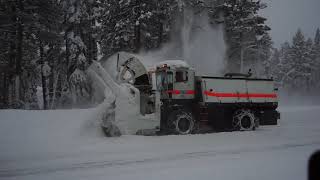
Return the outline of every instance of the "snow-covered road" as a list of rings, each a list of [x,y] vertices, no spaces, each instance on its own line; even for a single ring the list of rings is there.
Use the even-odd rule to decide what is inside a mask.
[[[282,117],[279,126],[263,127],[253,132],[230,132],[201,135],[179,136],[146,137],[140,136],[125,136],[117,138],[105,138],[98,130],[98,123],[93,120],[95,115],[93,109],[77,110],[35,111],[18,111],[8,110],[0,111],[0,179],[28,179],[32,180],[55,179],[171,179],[221,179],[225,180],[234,179],[252,180],[271,179],[284,179],[297,180],[306,179],[308,157],[316,150],[320,150],[320,129],[319,106],[309,106],[307,107],[285,107],[281,109]]]

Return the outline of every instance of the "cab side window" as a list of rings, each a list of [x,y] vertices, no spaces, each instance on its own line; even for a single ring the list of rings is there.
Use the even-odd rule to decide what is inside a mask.
[[[178,82],[184,82],[188,81],[188,72],[184,71],[176,71],[175,77],[175,81]]]

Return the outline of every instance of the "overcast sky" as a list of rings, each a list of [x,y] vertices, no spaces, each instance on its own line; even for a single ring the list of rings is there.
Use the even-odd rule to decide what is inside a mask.
[[[320,0],[261,0],[268,4],[268,8],[264,9],[261,13],[268,18],[267,24],[272,28],[271,35],[276,46],[279,47],[283,42],[287,41],[291,41],[293,35],[294,35],[298,28],[301,28],[304,33],[308,37],[314,38],[316,28],[320,28]]]

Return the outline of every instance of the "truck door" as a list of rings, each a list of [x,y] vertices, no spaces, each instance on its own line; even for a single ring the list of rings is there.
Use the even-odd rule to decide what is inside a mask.
[[[193,99],[195,94],[194,87],[195,86],[194,81],[194,73],[191,69],[190,71],[186,69],[177,69],[175,73],[174,74],[174,78],[173,97],[175,99]]]
[[[171,91],[173,91],[173,72],[169,71],[159,71],[158,73],[157,71],[156,77],[157,91],[159,91],[161,100],[162,99],[165,99],[172,98],[172,94]]]
[[[172,97],[172,93],[167,93],[173,91],[173,72],[169,71],[167,73],[167,81],[168,85],[167,83],[167,90],[166,92],[171,100]]]

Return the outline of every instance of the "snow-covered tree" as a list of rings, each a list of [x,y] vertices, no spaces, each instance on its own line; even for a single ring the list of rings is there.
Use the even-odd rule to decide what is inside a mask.
[[[279,71],[277,75],[277,76],[279,79],[279,83],[282,87],[287,88],[289,88],[292,81],[293,81],[293,78],[292,73],[295,71],[291,70],[294,68],[293,60],[292,62],[290,55],[291,48],[289,42],[284,42],[286,43],[282,44],[279,53],[279,65],[278,63]]]
[[[270,61],[269,62],[269,67],[268,72],[269,77],[272,77],[275,81],[276,85],[279,87],[281,86],[280,81],[281,83],[281,78],[283,74],[281,74],[281,63],[280,58],[281,54],[279,50],[276,48],[272,48]]]
[[[315,60],[315,48],[314,50],[315,45],[311,39],[306,39],[301,30],[299,29],[295,35],[292,40],[292,46],[287,42],[282,45],[279,52],[279,64],[275,63],[272,67],[275,71],[274,70],[275,79],[285,88],[291,91],[303,93],[310,93],[314,88],[317,83],[314,80],[315,75],[313,75],[317,68],[317,64]],[[272,59],[278,58],[278,55],[274,54]]]
[[[273,52],[275,56],[278,56],[278,52],[276,51],[272,52],[273,44],[272,40],[269,34],[267,33],[263,35],[259,41],[258,39],[257,58],[257,59],[255,63],[255,71],[258,72],[257,75],[260,76],[264,75],[268,77],[272,77],[273,72],[272,72],[274,64],[279,60],[273,59],[271,57]]]
[[[78,0],[61,0],[61,6],[63,13],[64,18],[62,28],[62,33],[64,37],[64,45],[61,49],[61,52],[64,56],[59,73],[61,78],[57,82],[57,90],[62,92],[60,102],[62,106],[70,104],[71,97],[73,92],[71,90],[79,91],[71,87],[69,80],[72,79],[71,76],[75,71],[84,71],[90,64],[93,60],[97,60],[97,39],[99,27],[97,26],[98,22],[101,12],[101,2],[96,0],[92,1]]]
[[[227,58],[228,58],[228,70],[239,71],[241,68],[242,64],[249,64],[254,61],[257,57],[257,50],[258,46],[257,42],[260,36],[265,35],[270,29],[265,23],[266,19],[259,14],[259,10],[266,8],[266,4],[262,3],[261,1],[251,0],[226,0],[215,8],[215,12],[220,14],[221,13],[223,14],[226,32],[226,39],[228,46]]]
[[[173,8],[177,6],[175,1],[165,0],[161,1],[153,0],[124,0],[120,1],[105,1],[104,5],[104,9],[106,9],[101,16],[100,22],[101,24],[101,29],[100,36],[103,53],[108,56],[118,51],[138,52],[143,49],[149,49],[158,48],[162,43],[167,42],[170,31],[170,25],[172,17],[171,15],[174,13]]]
[[[5,25],[8,31],[6,36],[11,39],[8,43],[9,56],[6,56],[10,65],[9,65],[13,70],[9,73],[10,78],[7,80],[11,81],[8,89],[15,89],[14,98],[8,98],[11,99],[16,99],[15,104],[25,105],[30,102],[29,98],[31,93],[34,93],[36,86],[36,81],[35,70],[37,66],[37,58],[39,61],[41,55],[38,54],[40,46],[45,46],[49,44],[53,45],[58,39],[57,22],[59,19],[59,8],[57,8],[57,1],[52,0],[46,1],[35,0],[31,1],[22,0],[12,1],[6,0],[8,1],[1,1],[3,4],[0,15],[8,20]],[[51,49],[52,46],[48,46],[46,50]],[[8,94],[12,94],[10,91]],[[0,31],[4,29],[1,28]]]
[[[71,90],[73,103],[77,105],[82,105],[88,102],[88,99],[90,99],[90,97],[88,83],[86,76],[86,74],[81,70],[77,68],[71,75],[69,81],[70,79]]]
[[[150,1],[149,7],[147,8],[151,13],[149,18],[144,19],[141,30],[142,34],[142,43],[144,44],[143,49],[148,50],[158,48],[164,43],[168,42],[170,38],[170,34],[172,31],[172,27],[174,22],[175,16],[174,18],[174,13],[176,13],[176,9],[178,8],[177,4],[175,1],[169,0],[158,1],[154,0],[156,1]]]
[[[295,89],[301,89],[305,90],[308,89],[308,83],[310,80],[311,76],[312,60],[310,57],[310,49],[307,49],[312,47],[312,42],[307,42],[301,30],[299,29],[293,39],[290,53],[289,53],[292,63],[293,67],[292,67],[291,71],[294,71],[291,73],[293,82],[292,83],[292,88]]]
[[[320,90],[320,55],[320,29],[318,28],[316,32],[312,49],[311,54],[313,62],[314,67],[312,71],[312,79],[311,81],[314,86],[313,85],[314,92],[319,92]]]

